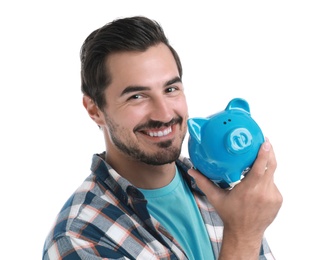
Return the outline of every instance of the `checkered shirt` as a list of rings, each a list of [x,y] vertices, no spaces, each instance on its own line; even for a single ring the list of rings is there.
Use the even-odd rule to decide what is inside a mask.
[[[53,260],[62,259],[66,260],[89,259],[180,259],[188,259],[184,251],[178,243],[157,220],[150,216],[146,206],[147,202],[141,192],[129,182],[122,177],[103,160],[104,155],[94,154],[92,162],[91,173],[88,177],[63,206],[45,242],[43,252],[43,260]],[[187,170],[193,165],[186,157],[181,157],[176,162],[178,168],[187,182],[193,193],[209,235],[215,258],[218,259],[221,246],[223,231],[223,224],[220,218],[205,196],[197,187],[192,177],[187,174]],[[274,258],[264,238],[261,248],[259,259],[270,260]]]

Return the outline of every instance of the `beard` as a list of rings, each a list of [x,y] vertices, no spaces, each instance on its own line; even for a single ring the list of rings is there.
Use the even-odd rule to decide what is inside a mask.
[[[109,133],[112,141],[117,148],[119,150],[124,154],[134,159],[142,162],[146,164],[155,166],[167,164],[171,163],[177,160],[181,154],[182,144],[186,134],[186,122],[181,117],[175,118],[168,123],[164,123],[157,121],[150,121],[142,125],[135,128],[133,132],[137,132],[139,129],[146,128],[158,128],[163,126],[167,127],[177,123],[179,124],[182,130],[180,131],[179,135],[175,137],[179,139],[177,144],[174,144],[173,140],[168,140],[154,144],[159,148],[156,152],[149,152],[145,151],[138,141],[135,141],[130,138],[125,128],[122,128],[109,118],[105,115],[106,122],[108,122],[109,128]]]

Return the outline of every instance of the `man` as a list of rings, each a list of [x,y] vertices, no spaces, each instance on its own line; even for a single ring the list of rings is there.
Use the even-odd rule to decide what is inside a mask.
[[[89,115],[104,133],[106,149],[105,153],[93,155],[91,174],[64,205],[51,232],[46,240],[43,253],[43,259],[213,259],[274,259],[266,241],[263,236],[266,229],[272,222],[280,209],[282,198],[273,180],[276,164],[274,152],[268,140],[263,144],[251,170],[241,183],[230,191],[222,190],[192,168],[191,162],[180,155],[182,143],[187,130],[188,111],[182,83],[182,67],[178,55],[170,45],[159,24],[144,17],[130,17],[116,20],[91,33],[85,41],[81,50],[81,70],[83,103]]]

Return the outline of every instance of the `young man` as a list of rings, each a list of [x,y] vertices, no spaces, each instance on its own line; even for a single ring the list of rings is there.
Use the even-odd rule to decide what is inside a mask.
[[[268,140],[264,143],[250,172],[240,184],[230,191],[222,190],[192,168],[191,162],[180,155],[182,143],[186,133],[188,113],[182,82],[182,67],[178,55],[170,45],[159,24],[144,17],[132,17],[116,20],[91,33],[83,44],[81,52],[81,71],[83,98],[83,103],[89,115],[104,133],[106,152],[94,155],[91,168],[91,174],[65,204],[58,216],[56,223],[44,244],[43,259],[216,259],[274,259],[265,239],[264,232],[277,215],[283,200],[273,180],[276,164],[274,152]]]

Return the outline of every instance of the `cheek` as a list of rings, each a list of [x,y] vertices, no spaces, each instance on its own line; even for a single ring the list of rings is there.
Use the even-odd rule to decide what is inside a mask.
[[[145,109],[138,108],[134,107],[133,109],[132,107],[129,109],[127,109],[120,112],[113,116],[114,119],[114,116],[118,123],[125,128],[129,129],[133,129],[138,125],[145,115]]]
[[[187,103],[185,97],[178,100],[180,101],[175,103],[176,107],[175,105],[176,110],[180,116],[182,116],[184,118],[188,118],[188,108]]]
[[[180,112],[179,110],[180,116],[184,117],[183,118],[183,130],[184,128],[186,132],[187,130],[187,121],[189,117],[188,110],[188,108],[186,100],[183,100],[185,101],[181,104],[180,105]]]

